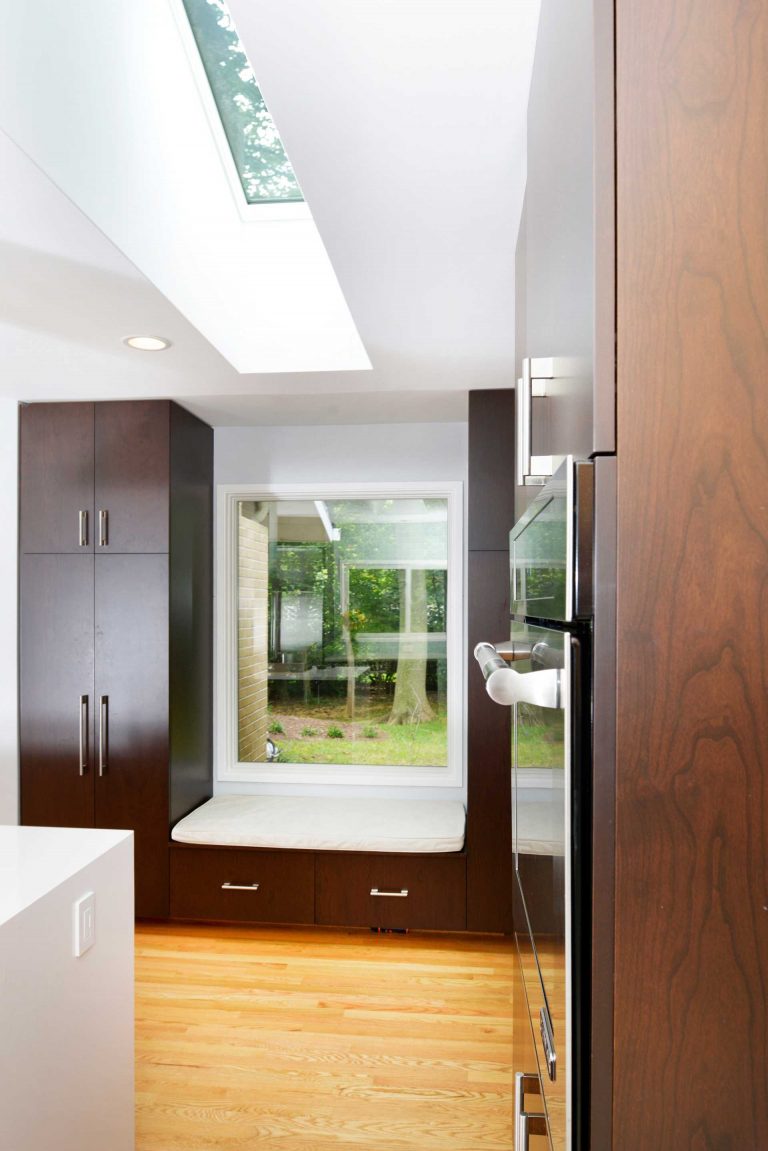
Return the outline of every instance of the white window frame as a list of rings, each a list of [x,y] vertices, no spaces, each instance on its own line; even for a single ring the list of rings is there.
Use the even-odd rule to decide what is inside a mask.
[[[274,484],[225,484],[217,486],[216,529],[216,731],[216,772],[218,781],[229,783],[341,784],[360,786],[462,787],[464,775],[464,722],[463,527],[463,484],[457,481],[298,485]],[[446,608],[447,703],[447,765],[438,767],[390,765],[367,765],[243,763],[238,758],[237,703],[237,506],[240,501],[357,499],[446,498],[448,517],[448,592]]]

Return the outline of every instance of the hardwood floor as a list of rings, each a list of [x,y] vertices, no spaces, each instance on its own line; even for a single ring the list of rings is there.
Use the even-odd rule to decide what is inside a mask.
[[[512,941],[498,936],[373,935],[365,930],[139,925],[136,940],[137,1074],[137,1151],[239,1151],[361,1149],[369,1151],[508,1151],[512,1146],[512,983],[515,959]]]

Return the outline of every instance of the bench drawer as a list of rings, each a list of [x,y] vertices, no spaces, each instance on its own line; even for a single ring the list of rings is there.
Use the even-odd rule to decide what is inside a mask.
[[[411,855],[317,853],[315,875],[315,914],[317,924],[455,931],[464,930],[466,925],[466,858],[462,855],[439,856]]]
[[[251,922],[310,924],[314,922],[314,855],[310,852],[291,851],[285,852],[254,849],[191,847],[177,845],[171,847],[171,917],[182,919]]]

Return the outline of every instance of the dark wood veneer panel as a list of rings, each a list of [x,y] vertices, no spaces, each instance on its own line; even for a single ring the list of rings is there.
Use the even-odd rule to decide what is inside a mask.
[[[613,1057],[614,904],[615,836],[616,721],[616,457],[602,457],[595,460],[595,514],[594,591],[595,611],[593,641],[592,915],[591,1000],[591,1151],[611,1151]]]
[[[507,550],[509,531],[514,523],[514,480],[515,394],[513,389],[474,391],[469,392],[468,454],[468,550]]]
[[[213,677],[213,434],[211,428],[174,403],[171,407],[171,502],[170,603],[170,813],[172,825],[212,794],[213,722],[212,711]]]
[[[618,238],[618,706],[614,1148],[627,1151],[679,1149],[753,1151],[768,1146],[768,612],[768,275],[766,271],[765,206],[768,201],[768,8],[764,5],[681,3],[670,0],[623,0],[617,6]]]
[[[26,825],[92,827],[93,817],[93,775],[95,768],[93,730],[93,697],[94,555],[58,555],[40,554],[20,557],[20,716],[21,822]],[[84,748],[86,767],[80,776],[80,696],[88,697],[87,744]]]
[[[141,917],[165,917],[168,913],[168,830],[169,826],[168,773],[168,555],[117,555],[96,555],[95,728],[98,754],[100,696],[108,696],[108,739],[105,744],[106,764],[103,775],[96,774],[95,826],[134,829],[135,837],[136,914]]]
[[[171,849],[171,914],[173,918],[221,921],[311,924],[314,920],[314,856],[312,852],[291,851],[279,852],[254,849],[215,848],[173,845]],[[250,890],[222,889],[224,883],[259,886]]]
[[[509,932],[512,928],[511,782],[511,709],[496,705],[487,695],[483,678],[472,653],[476,644],[482,641],[497,642],[509,638],[508,551],[504,551],[470,552],[468,563],[468,734],[467,757],[468,783],[467,858],[467,928],[471,931]]]
[[[169,402],[156,400],[98,403],[95,408],[95,511],[94,538],[97,553],[135,553],[168,552],[169,545]],[[108,513],[106,546],[101,546],[99,540],[99,514],[102,510]]]
[[[465,893],[465,857],[461,855],[436,856],[412,854],[393,855],[373,853],[333,853],[317,852],[316,857],[316,881],[315,912],[317,924],[453,931],[464,931],[466,924]],[[407,896],[389,895],[370,895],[373,888],[386,892],[407,891]]]
[[[22,552],[82,553],[93,550],[94,530],[93,511],[94,457],[94,405],[90,403],[45,403],[24,405],[20,409],[20,546]],[[79,546],[79,511],[88,512],[88,546]]]

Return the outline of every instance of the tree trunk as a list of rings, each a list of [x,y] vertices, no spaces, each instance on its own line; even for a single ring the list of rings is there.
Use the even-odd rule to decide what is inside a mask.
[[[406,621],[406,594],[407,583],[404,578],[401,599],[401,622],[395,690],[392,709],[388,720],[389,724],[414,724],[434,719],[434,712],[427,698],[426,689],[427,654],[427,592],[425,571],[415,569],[411,571],[410,631],[405,631]]]
[[[347,664],[347,683],[346,716],[348,720],[354,720],[356,708],[356,682],[354,650],[351,632],[346,619],[342,616],[343,638],[345,647]]]

